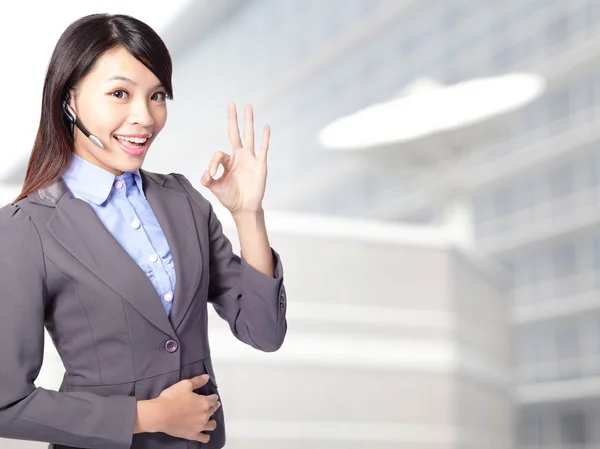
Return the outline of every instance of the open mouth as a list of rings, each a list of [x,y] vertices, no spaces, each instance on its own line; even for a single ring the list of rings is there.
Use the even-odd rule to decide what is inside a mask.
[[[133,137],[129,136],[113,135],[113,136],[117,141],[122,149],[128,154],[139,155],[143,153],[147,146],[152,135],[150,135],[143,137]]]

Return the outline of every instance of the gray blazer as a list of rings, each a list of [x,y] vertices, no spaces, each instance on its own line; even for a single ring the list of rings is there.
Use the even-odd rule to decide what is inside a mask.
[[[156,291],[145,274],[102,224],[88,204],[74,197],[62,180],[0,210],[0,437],[49,442],[50,448],[163,449],[221,448],[225,443],[223,404],[214,416],[218,425],[207,444],[175,438],[163,433],[133,435],[137,399],[155,398],[166,388],[181,380],[208,373],[211,381],[195,392],[207,395],[219,392],[211,360],[207,329],[207,303],[211,303],[238,339],[262,351],[275,351],[281,346],[287,330],[286,313],[287,306],[282,267],[278,254],[272,250],[275,266],[274,279],[263,274],[235,255],[209,202],[180,174],[162,175],[141,170],[145,194],[167,238],[173,257],[177,279],[171,315],[167,316]],[[35,387],[34,382],[42,366],[45,325],[67,371],[58,392]]]

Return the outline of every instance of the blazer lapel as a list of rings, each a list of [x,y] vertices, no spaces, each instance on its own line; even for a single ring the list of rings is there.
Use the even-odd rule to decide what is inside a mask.
[[[146,197],[164,233],[170,248],[176,274],[176,283],[171,314],[167,316],[154,287],[143,271],[100,221],[91,207],[85,201],[75,198],[66,186],[62,179],[30,196],[31,201],[56,208],[47,225],[48,230],[60,244],[101,280],[126,300],[151,323],[168,335],[172,335],[182,322],[198,288],[202,273],[202,256],[196,225],[187,195],[163,186],[165,179],[140,169]]]
[[[177,330],[192,302],[199,285],[202,273],[202,251],[199,243],[197,227],[188,197],[185,193],[170,189],[163,186],[166,177],[160,177],[140,169],[146,197],[161,227],[169,245],[175,268],[176,276],[176,283],[173,302],[169,318],[173,328]]]
[[[172,335],[173,331],[157,293],[152,284],[143,271],[106,228],[98,218],[92,208],[84,201],[73,197],[72,193],[68,189],[57,204],[55,211],[47,223],[47,228],[54,238],[82,264],[127,301],[141,314],[153,324],[168,335]],[[64,184],[62,180],[58,181]]]

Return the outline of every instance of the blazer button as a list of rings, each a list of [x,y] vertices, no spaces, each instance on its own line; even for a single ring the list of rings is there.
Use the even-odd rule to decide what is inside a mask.
[[[165,349],[170,353],[173,353],[177,351],[179,346],[177,342],[177,341],[171,339],[171,340],[166,341],[165,345]]]

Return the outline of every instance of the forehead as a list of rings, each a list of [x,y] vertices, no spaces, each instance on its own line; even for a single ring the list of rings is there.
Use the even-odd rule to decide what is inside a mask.
[[[118,47],[105,53],[99,57],[94,66],[82,82],[89,81],[96,83],[116,83],[108,80],[112,77],[124,77],[130,79],[140,86],[155,86],[161,82],[157,78],[151,71],[132,55],[124,47]]]

